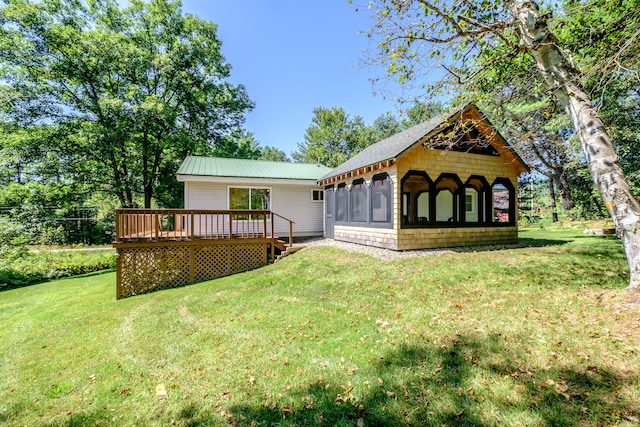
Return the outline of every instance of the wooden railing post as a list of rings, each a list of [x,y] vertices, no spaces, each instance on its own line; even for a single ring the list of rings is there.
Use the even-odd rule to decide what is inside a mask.
[[[268,237],[267,236],[267,213],[263,213],[263,233],[262,233],[264,238]]]
[[[194,240],[195,238],[195,214],[192,212],[190,212],[190,230],[191,240]]]
[[[293,222],[291,221],[289,221],[289,245],[291,248],[293,240],[292,239],[292,234]]]
[[[160,221],[160,217],[159,213],[156,212],[155,215],[155,224],[156,240],[158,240],[160,239],[161,231]]]
[[[275,238],[274,223],[274,215],[272,211],[271,213],[271,238]]]
[[[121,232],[120,233],[121,228],[120,223],[120,212],[117,208],[116,210],[116,214],[115,229],[116,236],[115,237],[115,242],[120,242],[120,238]]]

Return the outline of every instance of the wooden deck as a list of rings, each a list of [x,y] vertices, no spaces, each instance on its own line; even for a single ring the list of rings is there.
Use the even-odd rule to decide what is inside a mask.
[[[117,252],[117,299],[157,290],[180,286],[245,271],[263,266],[275,260],[276,251],[284,251],[293,244],[293,221],[270,211],[240,210],[132,209],[117,209],[116,214],[116,238],[113,244]],[[276,221],[284,221],[288,226],[288,236],[276,236]]]

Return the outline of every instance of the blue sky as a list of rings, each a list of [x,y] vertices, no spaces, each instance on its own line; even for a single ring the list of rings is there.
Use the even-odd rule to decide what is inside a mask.
[[[222,53],[232,67],[230,82],[245,85],[249,96],[256,104],[254,110],[246,115],[245,129],[253,133],[262,146],[275,146],[290,155],[303,140],[305,130],[310,124],[314,107],[342,107],[349,115],[361,115],[367,124],[371,124],[375,118],[388,111],[398,113],[392,96],[372,93],[379,87],[373,87],[368,78],[383,76],[380,69],[364,68],[361,63],[365,56],[363,52],[369,45],[368,39],[357,31],[368,29],[370,22],[368,10],[356,12],[348,0],[183,0],[183,10],[218,25],[218,37],[222,42]]]

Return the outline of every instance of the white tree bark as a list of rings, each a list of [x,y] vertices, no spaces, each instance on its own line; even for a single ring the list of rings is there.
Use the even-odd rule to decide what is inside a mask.
[[[569,64],[556,43],[556,39],[551,33],[546,22],[546,17],[541,15],[534,0],[513,0],[513,15],[515,19],[520,45],[523,50],[532,54],[536,61],[538,69],[571,118],[582,146],[593,179],[614,222],[618,234],[622,240],[630,270],[630,282],[627,289],[640,291],[640,205],[632,192],[624,175],[611,140],[596,109],[592,105],[590,97],[582,88],[578,79],[578,74]]]

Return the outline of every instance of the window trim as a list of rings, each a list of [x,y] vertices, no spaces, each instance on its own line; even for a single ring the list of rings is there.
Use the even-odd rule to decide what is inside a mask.
[[[368,192],[369,224],[377,228],[386,228],[389,224],[393,227],[393,220],[394,194],[393,181],[387,172],[377,174],[372,177],[368,186]],[[383,221],[377,221],[373,220],[374,214],[374,193],[381,193],[388,196],[386,203],[385,211],[387,214],[387,219]],[[375,191],[375,185],[376,181],[388,182],[389,192],[387,194],[383,191]],[[383,227],[376,227],[380,225]]]
[[[448,224],[453,227],[467,224],[464,215],[464,198],[462,197],[464,186],[457,174],[444,172],[440,174],[433,184],[434,192],[434,196],[433,200],[434,204],[435,216],[430,223],[437,227],[444,224]],[[439,194],[443,191],[449,191],[452,196],[452,217],[445,221],[438,221],[437,217],[438,213],[438,205],[437,201]],[[450,179],[453,180],[456,186],[455,191],[452,191],[447,188],[438,188],[439,183],[446,179]]]
[[[335,214],[334,219],[336,224],[350,224],[350,191],[349,187],[345,181],[336,185],[334,192],[335,200],[335,206],[334,204]],[[339,196],[343,188],[346,195],[345,200],[346,204],[345,208],[346,218],[341,220],[339,217]]]
[[[249,202],[251,199],[251,189],[269,190],[269,205],[266,210],[272,211],[273,201],[273,191],[272,187],[245,186],[239,185],[227,185],[227,210],[233,210],[230,205],[231,199],[230,201],[231,189],[249,189]],[[245,210],[263,210],[261,209],[251,209],[251,203],[249,203],[249,208]]]
[[[358,224],[369,224],[370,222],[369,212],[370,200],[370,193],[368,184],[364,178],[359,178],[352,180],[348,190],[349,197],[349,203],[348,222]],[[364,200],[358,207],[363,211],[364,219],[355,221],[353,218],[355,213],[353,210],[356,206],[354,198],[360,192],[364,193]],[[354,186],[362,186],[362,189],[355,190]]]
[[[314,203],[322,203],[324,202],[325,190],[323,189],[311,189],[311,202]],[[321,195],[319,199],[315,199],[314,196],[316,193]]]
[[[490,225],[495,227],[514,226],[516,225],[516,194],[515,187],[509,178],[503,177],[497,177],[490,186],[491,210]],[[509,219],[505,222],[501,222],[495,221],[494,214],[494,187],[497,185],[501,185],[505,187],[508,192],[509,199],[508,208],[508,213]]]

